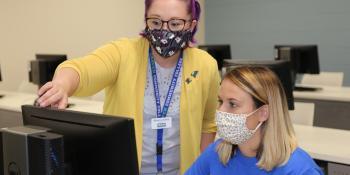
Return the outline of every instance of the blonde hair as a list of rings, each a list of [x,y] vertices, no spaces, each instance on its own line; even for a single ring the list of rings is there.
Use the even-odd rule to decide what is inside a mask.
[[[287,102],[284,90],[279,79],[277,77],[272,71],[265,67],[259,66],[241,66],[235,68],[226,74],[224,78],[232,81],[237,86],[251,95],[255,103],[256,107],[266,104],[268,105],[269,117],[261,126],[262,139],[257,154],[258,161],[257,166],[268,171],[272,170],[274,167],[284,165],[289,160],[290,156],[297,146],[296,138],[290,117],[289,115]],[[233,145],[226,141],[222,141],[216,148],[218,154],[221,162],[226,165],[237,147],[237,145]]]

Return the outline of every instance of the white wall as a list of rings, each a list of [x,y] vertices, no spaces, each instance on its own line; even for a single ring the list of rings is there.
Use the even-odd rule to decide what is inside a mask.
[[[28,82],[28,66],[29,60],[35,59],[35,53],[66,54],[71,58],[82,56],[90,52],[101,45],[113,40],[121,37],[136,36],[144,27],[143,21],[144,9],[144,0],[134,0],[58,0],[0,0],[0,61],[3,80],[0,84],[0,89],[9,90],[16,90],[22,81]],[[198,35],[198,43],[204,43],[204,22],[200,27]]]
[[[211,44],[222,43],[227,43],[231,44],[232,58],[274,59],[274,51],[273,46],[276,44],[318,44],[319,60],[321,71],[332,72],[344,72],[344,81],[343,85],[350,86],[350,19],[350,0],[222,0],[218,1],[208,0],[206,3],[206,41]]]

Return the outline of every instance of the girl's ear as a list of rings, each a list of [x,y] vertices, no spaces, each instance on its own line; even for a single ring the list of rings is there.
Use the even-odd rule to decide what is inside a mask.
[[[261,122],[266,121],[269,117],[269,110],[268,105],[264,105],[260,107],[261,109],[259,111],[260,116],[259,114],[260,117],[259,118],[260,123]]]

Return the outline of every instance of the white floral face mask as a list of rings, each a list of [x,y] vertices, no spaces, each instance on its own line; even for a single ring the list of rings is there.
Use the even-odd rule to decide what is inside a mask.
[[[264,122],[260,122],[254,130],[251,130],[247,128],[246,123],[246,119],[257,111],[258,109],[248,114],[236,114],[219,111],[217,109],[216,114],[216,122],[218,131],[217,131],[219,136],[223,139],[233,144],[239,145],[240,144],[244,143],[251,138],[261,125]]]

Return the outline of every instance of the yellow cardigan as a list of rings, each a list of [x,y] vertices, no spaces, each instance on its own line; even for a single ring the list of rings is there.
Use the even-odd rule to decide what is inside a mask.
[[[99,48],[92,53],[84,57],[75,59],[71,59],[61,64],[59,68],[66,67],[70,67],[76,70],[80,77],[80,83],[74,95],[79,96],[89,96],[105,88],[105,98],[103,110],[104,114],[130,117],[134,119],[139,165],[140,166],[142,151],[142,142],[144,95],[147,71],[149,42],[142,37],[128,39],[124,38],[110,43]],[[209,54],[196,48],[186,48],[184,52],[180,104],[180,170],[182,174],[190,167],[200,153],[201,133],[212,133],[216,132],[215,117],[215,112],[217,105],[217,96],[220,80],[216,62]]]

